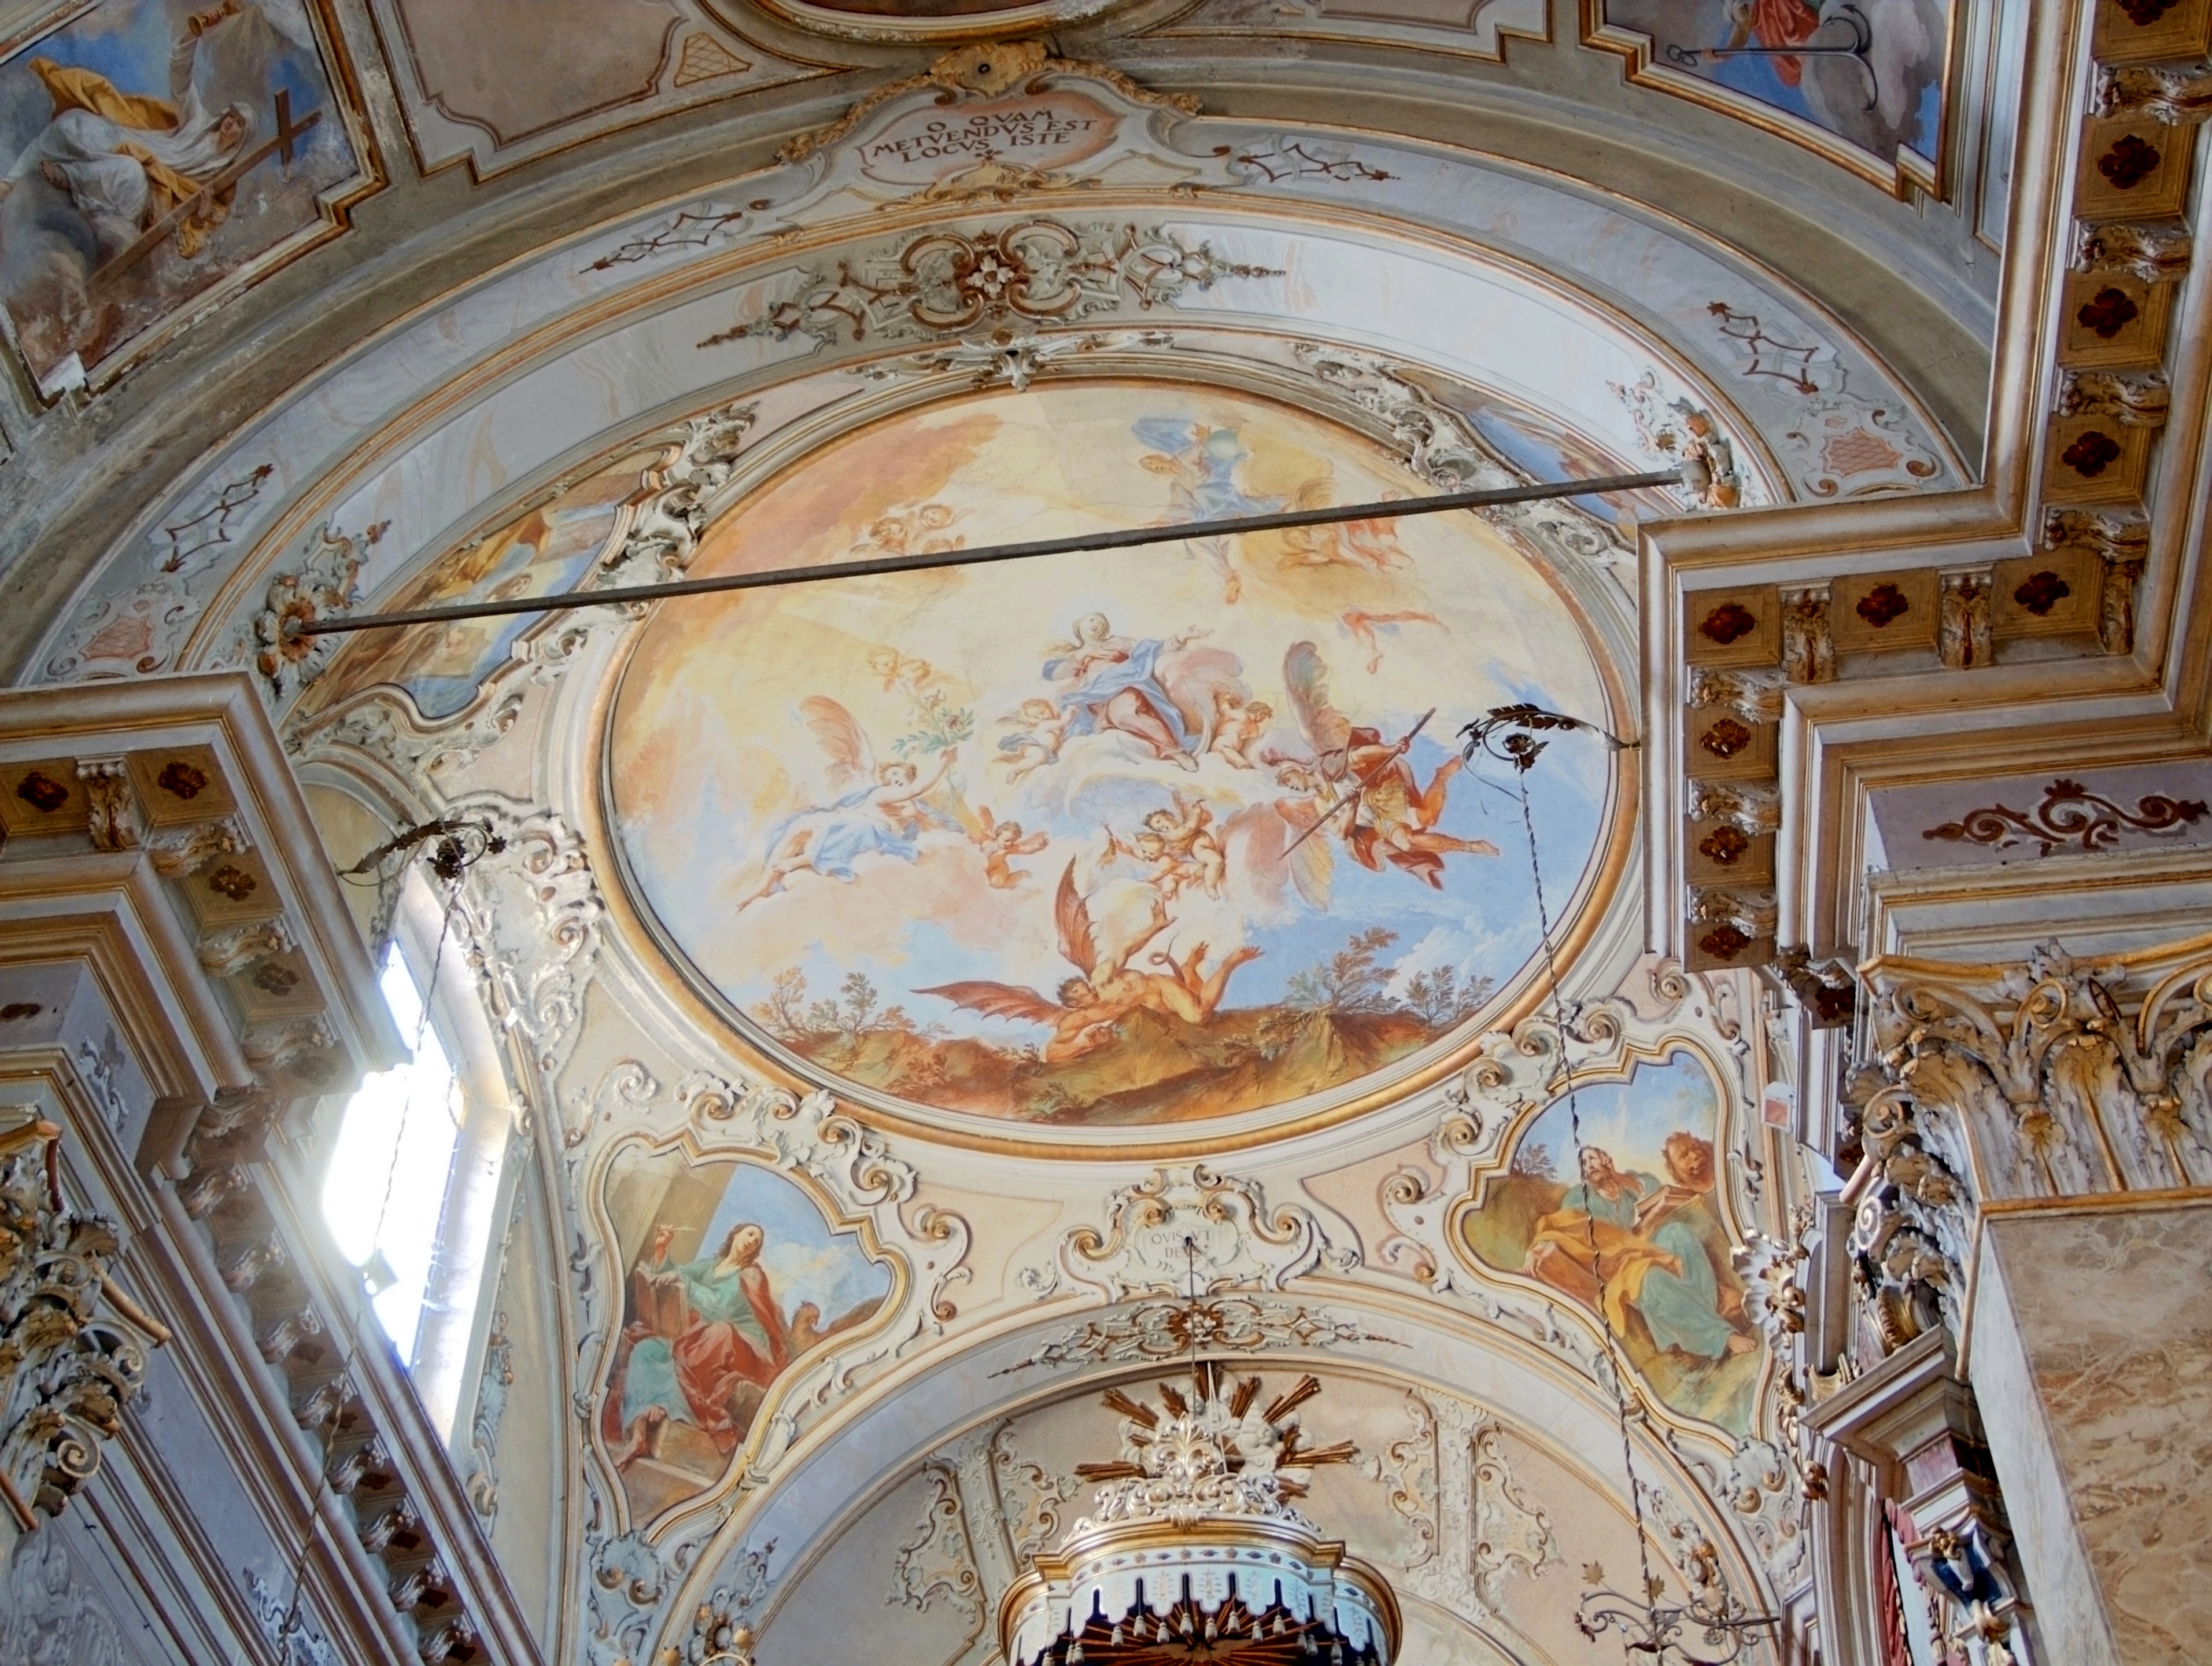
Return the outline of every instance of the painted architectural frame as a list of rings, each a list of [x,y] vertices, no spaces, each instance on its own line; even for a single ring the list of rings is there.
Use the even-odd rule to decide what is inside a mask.
[[[40,401],[50,404],[75,388],[101,389],[207,313],[348,228],[352,206],[383,186],[386,175],[330,0],[212,0],[204,7],[155,6],[151,0],[100,0],[61,10],[15,38],[0,67],[0,120],[10,150],[0,222],[0,323]]]
[[[1753,1274],[1737,1256],[1737,1246],[1757,1240],[1756,1209],[1741,1192],[1743,1155],[1761,1133],[1739,1073],[1723,1062],[1711,1037],[1676,1022],[1647,1025],[1610,1001],[1577,1030],[1571,1073],[1561,1067],[1557,1032],[1547,1020],[1529,1020],[1468,1073],[1468,1100],[1431,1141],[1445,1175],[1438,1186],[1392,1200],[1388,1211],[1421,1251],[1433,1284],[1474,1293],[1510,1312],[1540,1312],[1548,1332],[1565,1311],[1626,1357],[1659,1418],[1685,1430],[1722,1431],[1739,1441],[1759,1434],[1760,1388],[1771,1368]],[[1606,1174],[1577,1173],[1577,1148],[1568,1132],[1575,1115],[1583,1123],[1579,1149],[1585,1164],[1604,1153]],[[1603,1322],[1592,1301],[1594,1256],[1607,1306]]]
[[[1700,104],[1817,152],[1902,199],[1913,189],[1941,198],[1950,177],[1954,88],[1966,7],[1961,0],[1581,0],[1583,44],[1623,55],[1629,80]]]
[[[871,1213],[847,1211],[805,1163],[779,1164],[770,1151],[702,1138],[690,1128],[659,1139],[641,1131],[614,1140],[598,1159],[590,1187],[590,1219],[622,1288],[591,1359],[591,1445],[615,1483],[610,1490],[632,1527],[654,1532],[726,1497],[750,1469],[772,1464],[794,1431],[786,1404],[851,1346],[874,1341],[908,1306],[915,1280],[904,1257],[884,1244]],[[627,1219],[627,1205],[642,1182],[655,1193],[648,1219]],[[663,1484],[641,1486],[629,1472],[647,1464]],[[687,1451],[671,1451],[671,1440],[688,1438]]]

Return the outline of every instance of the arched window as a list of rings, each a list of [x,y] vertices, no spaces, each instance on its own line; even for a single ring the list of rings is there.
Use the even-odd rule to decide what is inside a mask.
[[[348,1104],[322,1190],[324,1212],[343,1254],[362,1272],[377,1318],[403,1361],[412,1362],[465,1104],[461,1087],[435,1024],[427,1022],[424,995],[396,941],[386,950],[379,982],[395,1023],[413,1052],[412,1060],[366,1078]]]
[[[513,1117],[497,1051],[463,954],[445,927],[442,903],[416,873],[409,874],[380,970],[380,985],[410,1060],[367,1078],[347,1102],[329,1153],[321,1195],[322,1210],[338,1250],[361,1273],[372,1310],[441,1435],[449,1438],[470,1365],[482,1352],[486,1264],[493,1221],[501,1212],[505,1149]]]

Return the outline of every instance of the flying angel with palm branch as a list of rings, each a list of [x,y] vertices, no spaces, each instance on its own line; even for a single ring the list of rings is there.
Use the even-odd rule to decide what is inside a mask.
[[[957,746],[939,751],[934,769],[925,777],[919,765],[902,759],[878,763],[868,741],[848,708],[828,696],[809,696],[799,703],[802,720],[827,758],[825,778],[834,798],[830,803],[801,808],[780,823],[767,840],[760,885],[738,904],[739,911],[781,891],[786,880],[805,871],[849,883],[856,878],[854,860],[872,852],[912,862],[919,859],[919,837],[927,826],[959,833],[959,824],[923,802],[941,785],[957,757]]]
[[[1498,854],[1494,843],[1446,834],[1437,828],[1446,808],[1449,782],[1462,765],[1456,755],[1448,759],[1422,785],[1408,755],[1428,716],[1393,743],[1376,727],[1354,725],[1332,702],[1327,666],[1313,642],[1297,642],[1285,654],[1283,678],[1312,756],[1307,759],[1276,757],[1278,783],[1292,788],[1292,796],[1276,800],[1275,810],[1296,836],[1279,853],[1302,897],[1316,908],[1326,908],[1333,860],[1324,833],[1333,834],[1358,865],[1378,873],[1386,862],[1440,890],[1448,854]]]

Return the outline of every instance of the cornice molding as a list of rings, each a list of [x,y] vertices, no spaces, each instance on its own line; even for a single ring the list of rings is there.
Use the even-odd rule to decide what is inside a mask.
[[[297,1559],[302,1596],[380,1661],[532,1660],[537,1652],[425,1415],[338,1265],[326,1231],[293,1205],[320,1187],[295,1139],[307,1106],[398,1055],[399,1040],[267,714],[245,678],[234,674],[0,696],[0,778],[9,840],[0,853],[0,976],[33,997],[7,1007],[27,1043],[55,1025],[91,1024],[94,1037],[68,1054],[23,1044],[0,1053],[9,1067],[59,1084],[44,1097],[71,1128],[69,1172],[118,1224],[114,1249],[150,1317],[139,1329],[173,1331],[174,1378],[187,1397],[129,1452],[134,1479],[153,1491],[163,1543],[124,1544],[118,1554],[174,1563],[167,1539],[181,1538],[210,1611],[251,1614],[260,1595],[237,1582]],[[245,1501],[245,1515],[196,1521],[182,1474],[217,1475]],[[57,758],[98,758],[105,806]],[[181,1432],[191,1450],[164,1450],[159,1431]],[[237,1538],[209,1543],[212,1523],[226,1519]],[[65,1371],[51,1384],[70,1416]],[[61,1461],[90,1474],[90,1450]],[[167,1575],[140,1600],[166,1600]]]

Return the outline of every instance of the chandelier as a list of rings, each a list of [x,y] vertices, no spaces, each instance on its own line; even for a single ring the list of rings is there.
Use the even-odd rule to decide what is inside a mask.
[[[1352,1444],[1304,1449],[1296,1412],[1322,1388],[1310,1374],[1261,1409],[1257,1376],[1226,1384],[1216,1361],[1194,1363],[1191,1394],[1162,1383],[1158,1408],[1110,1390],[1104,1403],[1122,1416],[1121,1457],[1077,1467],[1079,1478],[1101,1483],[1091,1514],[1076,1522],[1057,1551],[1042,1552],[1008,1590],[1000,1609],[1000,1651],[1012,1666],[1392,1666],[1401,1631],[1397,1602],[1378,1572],[1329,1540],[1295,1505],[1314,1467],[1351,1461]]]

